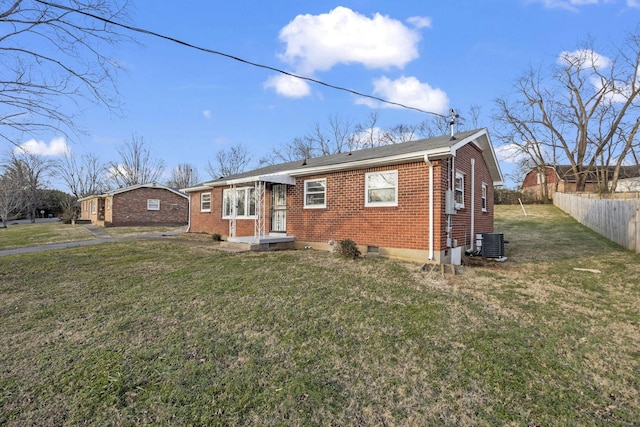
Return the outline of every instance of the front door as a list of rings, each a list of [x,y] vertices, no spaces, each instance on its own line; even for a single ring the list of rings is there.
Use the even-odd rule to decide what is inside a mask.
[[[280,233],[286,233],[286,196],[287,186],[284,184],[274,184],[272,187],[271,212],[271,232]]]

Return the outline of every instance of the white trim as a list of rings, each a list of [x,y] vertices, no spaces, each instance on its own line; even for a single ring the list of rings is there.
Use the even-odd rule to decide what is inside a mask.
[[[463,171],[455,170],[454,189],[454,193],[455,209],[461,209],[465,208],[464,200],[465,196],[465,175]],[[462,201],[458,202],[457,194],[459,190],[457,185],[457,181],[459,177],[462,179],[462,189],[461,187],[462,198],[461,196]]]
[[[147,210],[152,211],[159,211],[160,209],[160,199],[147,199]],[[157,201],[157,207],[153,206],[151,206],[156,204]]]
[[[398,178],[398,170],[386,170],[382,171],[371,172],[365,173],[364,192],[364,203],[365,207],[394,207],[398,206],[398,189],[399,185]],[[394,201],[381,201],[373,202],[369,201],[369,177],[376,175],[381,175],[384,174],[390,174],[394,175],[395,179],[394,192]]]
[[[483,182],[482,183],[481,204],[481,208],[482,212],[487,212],[488,210],[488,200],[487,202],[488,196],[488,184]]]
[[[231,188],[223,189],[222,217],[222,219],[230,219],[234,217],[238,219],[256,219],[256,211],[257,207],[255,203],[255,186],[245,186],[247,187]],[[234,216],[233,211],[229,211],[229,215],[226,215],[226,210],[228,199],[226,195],[229,191],[234,191],[236,195],[232,198],[237,206],[238,192],[244,192],[244,212],[240,212],[236,211]],[[249,213],[251,209],[251,193],[252,189],[254,193],[254,214],[252,215]]]
[[[211,192],[207,192],[205,193],[201,193],[200,196],[200,212],[211,212]],[[203,196],[204,196],[207,195],[209,196],[208,204],[209,202],[209,208],[207,209],[203,209]]]
[[[313,179],[304,180],[304,200],[303,205],[305,209],[322,209],[326,208],[327,204],[327,182],[326,178],[317,178]],[[321,193],[323,196],[323,204],[307,204],[307,194],[319,194]],[[323,185],[323,192],[315,192],[308,193],[308,189],[307,184],[311,182],[321,182]]]

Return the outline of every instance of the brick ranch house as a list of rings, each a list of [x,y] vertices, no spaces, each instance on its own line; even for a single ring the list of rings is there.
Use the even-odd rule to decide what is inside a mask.
[[[189,198],[186,194],[158,183],[148,183],[119,189],[102,194],[92,195],[79,199],[81,209],[80,220],[90,220],[92,224],[108,227],[117,226],[164,225],[186,225],[188,221]]]
[[[575,193],[577,186],[577,180],[571,165],[561,165],[551,166],[545,166],[544,172],[539,168],[533,169],[526,174],[522,186],[522,193],[525,200],[530,201],[540,202],[552,200],[555,192],[566,193]],[[619,174],[619,179],[616,191],[638,191],[640,188],[640,168],[637,166],[621,166]],[[610,166],[605,168],[599,167],[597,171],[591,171],[587,173],[587,178],[585,186],[585,192],[599,192],[603,185],[605,178],[603,174],[607,174],[606,181],[610,183],[614,173],[614,167]]]
[[[503,179],[487,129],[355,151],[265,167],[240,174],[217,179],[184,189],[190,196],[189,232],[216,233],[230,242],[244,242],[260,249],[285,243],[290,247],[332,250],[335,243],[344,239],[354,240],[363,254],[375,254],[419,262],[450,263],[452,248],[473,248],[475,233],[493,232],[493,217],[494,185],[503,185]]]

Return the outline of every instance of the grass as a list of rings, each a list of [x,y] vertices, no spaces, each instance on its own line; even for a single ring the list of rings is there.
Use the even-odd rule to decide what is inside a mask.
[[[63,224],[59,222],[45,222],[47,223],[24,224],[10,225],[6,228],[0,228],[0,250],[14,249],[20,247],[42,245],[94,239],[94,235],[82,225]],[[177,227],[157,226],[139,226],[137,227],[121,227],[103,228],[110,236],[115,238],[132,236],[150,233],[176,231],[182,231],[187,228],[184,226]]]
[[[263,253],[226,253],[205,242],[132,240],[90,247],[3,257],[0,262],[0,424],[5,425],[350,425],[635,425],[640,417],[640,289],[640,256],[624,250],[584,228],[551,206],[527,206],[527,218],[519,208],[498,206],[496,230],[505,232],[507,263],[469,261],[454,278],[420,271],[420,266],[379,258],[350,261],[323,252],[293,251]],[[601,272],[576,271],[575,267]]]
[[[27,246],[31,246],[54,243],[64,243],[74,241],[94,239],[94,237],[90,232],[83,227],[78,225],[63,224],[58,222],[48,222],[44,223],[25,224],[13,225],[9,224],[7,228],[0,228],[0,250],[4,250]]]

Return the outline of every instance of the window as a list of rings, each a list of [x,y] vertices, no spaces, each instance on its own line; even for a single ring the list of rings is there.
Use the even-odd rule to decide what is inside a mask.
[[[201,212],[210,212],[211,210],[211,193],[202,193],[201,196]]]
[[[244,187],[246,188],[234,189],[227,189],[223,191],[223,218],[231,218],[235,206],[235,214],[236,218],[250,218],[255,217],[256,213],[255,187]]]
[[[487,194],[488,186],[486,183],[482,183],[482,194],[481,203],[482,211],[485,212],[487,211]]]
[[[365,173],[365,206],[397,206],[398,184],[398,174],[396,170],[391,171]]]
[[[92,214],[96,214],[97,210],[97,199],[93,199],[92,201],[91,199],[91,212]]]
[[[155,211],[160,210],[160,200],[158,199],[148,199],[147,202],[147,210],[153,210]]]
[[[464,174],[461,172],[456,172],[455,179],[455,199],[456,209],[464,208]]]
[[[304,183],[304,208],[326,208],[326,179],[316,179],[314,180],[306,180]]]

